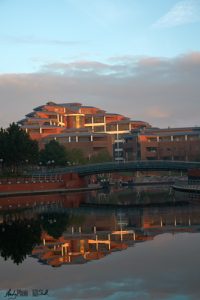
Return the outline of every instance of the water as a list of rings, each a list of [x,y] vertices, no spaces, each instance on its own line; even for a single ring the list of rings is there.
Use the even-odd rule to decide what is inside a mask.
[[[113,300],[117,299],[166,300],[187,300],[200,299],[200,287],[199,283],[200,267],[199,255],[200,251],[200,207],[198,199],[188,202],[178,200],[167,188],[142,188],[135,190],[116,190],[110,193],[96,192],[61,195],[53,195],[5,198],[0,198],[0,299],[57,299],[100,299]]]

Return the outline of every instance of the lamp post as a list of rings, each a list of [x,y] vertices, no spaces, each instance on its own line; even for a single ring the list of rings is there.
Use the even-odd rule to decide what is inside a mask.
[[[42,162],[40,160],[39,164],[39,168],[41,171]]]
[[[3,158],[0,158],[0,173],[3,173]]]
[[[27,158],[25,161],[26,165],[26,169],[28,169],[28,165],[29,161]]]
[[[49,170],[51,162],[49,159],[47,162],[47,167]]]
[[[55,162],[54,160],[50,160],[48,161],[47,162],[47,166],[50,170],[51,166],[53,169]]]
[[[51,162],[53,170],[54,168],[55,161],[53,160]]]

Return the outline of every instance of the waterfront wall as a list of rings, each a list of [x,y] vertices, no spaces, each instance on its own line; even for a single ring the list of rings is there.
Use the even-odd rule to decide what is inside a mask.
[[[44,191],[60,189],[65,189],[79,188],[86,187],[86,181],[84,178],[80,178],[78,174],[74,173],[68,173],[70,174],[65,174],[61,176],[56,181],[55,177],[46,179],[43,177],[42,179],[40,178],[35,179],[31,178],[17,178],[19,179],[13,178],[0,180],[0,193],[2,192],[6,192],[35,191]]]
[[[36,195],[20,196],[15,195],[15,197],[11,196],[7,196],[3,197],[0,198],[0,215],[2,211],[7,210],[11,211],[14,209],[31,208],[35,208],[36,213],[37,212],[41,210],[36,208],[41,207],[46,207],[47,209],[43,211],[48,211],[48,210],[48,206],[50,210],[52,205],[55,209],[60,207],[61,208],[76,208],[80,206],[80,203],[84,202],[84,193],[78,192],[80,193],[63,193],[43,195],[39,194]],[[22,219],[29,216],[29,214],[22,214]],[[30,215],[31,216],[33,217],[34,215],[34,210]]]

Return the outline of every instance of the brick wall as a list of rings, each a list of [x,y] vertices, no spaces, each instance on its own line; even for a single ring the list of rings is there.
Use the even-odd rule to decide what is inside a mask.
[[[49,190],[67,188],[77,188],[86,187],[86,181],[84,178],[80,178],[78,174],[72,173],[68,174],[62,175],[62,179],[58,181],[54,182],[52,181],[44,182],[46,181],[37,182],[29,180],[28,179],[26,184],[23,179],[21,182],[19,178],[18,184],[17,182],[16,184],[16,179],[7,179],[7,182],[3,181],[1,182],[0,187],[0,192],[4,192],[25,191],[36,191]]]

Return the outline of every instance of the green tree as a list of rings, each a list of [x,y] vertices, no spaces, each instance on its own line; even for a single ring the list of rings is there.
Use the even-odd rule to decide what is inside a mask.
[[[75,148],[70,150],[68,148],[67,150],[68,158],[68,162],[72,163],[70,164],[77,164],[75,165],[84,164],[87,162],[86,157],[85,157],[83,152],[82,149],[79,149]]]
[[[111,156],[107,150],[104,150],[100,151],[95,155],[92,156],[90,160],[91,163],[99,163],[108,162],[112,161],[112,157]]]
[[[61,165],[66,165],[67,160],[68,162],[68,157],[67,152],[64,146],[60,144],[56,141],[54,140],[52,140],[46,144],[44,150],[43,148],[40,152],[40,161],[44,164],[48,165],[48,162],[52,163],[50,164]]]
[[[11,166],[15,171],[20,166],[29,163],[33,164],[38,162],[38,158],[39,152],[38,145],[37,141],[33,140],[31,140],[28,134],[21,128],[17,125],[18,124],[13,123],[6,129],[2,129],[1,127],[0,134],[0,158],[4,160],[3,161],[4,165],[9,166]]]

